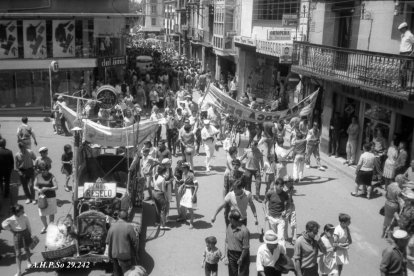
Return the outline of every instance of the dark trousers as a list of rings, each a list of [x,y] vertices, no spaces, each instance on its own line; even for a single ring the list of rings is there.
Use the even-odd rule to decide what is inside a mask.
[[[4,197],[7,198],[9,194],[10,186],[10,179],[12,170],[0,170],[0,187],[2,190]]]
[[[184,145],[180,143],[182,156],[182,161],[185,162],[186,162],[185,151],[185,146]]]
[[[167,138],[167,142],[168,148],[171,153],[175,155],[176,153],[176,142],[174,138],[175,138],[175,130],[173,129],[167,129],[166,134]]]
[[[227,251],[228,257],[228,268],[229,276],[249,276],[250,255],[251,254],[247,254],[247,258],[246,256],[239,265],[237,263],[242,253],[241,251],[235,251],[229,250]]]
[[[276,270],[275,267],[264,267],[264,274],[267,276],[281,276],[282,274],[281,272]],[[258,275],[259,276],[260,276],[259,272]]]
[[[113,268],[114,276],[123,276],[127,270],[128,271],[131,267],[132,269],[132,264],[131,260],[125,260],[113,259]]]
[[[61,124],[61,127],[65,134],[69,134],[70,132],[68,130],[66,126],[66,120],[64,116],[62,114],[60,120]]]
[[[19,175],[20,179],[26,198],[30,200],[34,200],[35,199],[34,180],[34,169],[33,168],[29,168],[29,169],[20,169],[21,175]]]
[[[329,135],[329,154],[331,154],[336,156],[340,155],[339,154],[340,136],[334,133]]]
[[[159,126],[155,134],[154,139],[154,147],[157,147],[160,140],[160,139],[162,128],[163,127]]]
[[[303,268],[301,269],[302,273],[302,276],[319,276],[318,270],[318,266],[316,263],[316,265],[310,268]]]

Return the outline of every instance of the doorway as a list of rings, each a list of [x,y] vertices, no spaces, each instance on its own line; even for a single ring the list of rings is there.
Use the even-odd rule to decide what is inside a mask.
[[[335,13],[338,15],[338,23],[337,40],[337,47],[349,49],[351,41],[352,23],[352,18],[353,14],[350,10],[346,10]],[[338,70],[346,71],[348,67],[348,52],[337,51],[335,58],[335,69]]]

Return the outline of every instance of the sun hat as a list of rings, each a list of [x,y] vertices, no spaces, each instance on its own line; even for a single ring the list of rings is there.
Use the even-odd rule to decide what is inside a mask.
[[[393,238],[396,239],[404,239],[408,238],[408,233],[406,231],[399,229],[397,231],[396,229],[393,233]]]
[[[276,233],[272,230],[267,230],[265,233],[264,238],[264,242],[267,244],[277,244],[278,242],[278,237]]]
[[[171,164],[171,160],[167,158],[164,158],[161,163],[164,164]]]
[[[400,29],[408,27],[408,24],[405,22],[401,23],[398,27],[398,30],[400,30]]]
[[[41,152],[48,151],[48,148],[46,147],[42,147],[40,148],[39,149],[39,154]]]

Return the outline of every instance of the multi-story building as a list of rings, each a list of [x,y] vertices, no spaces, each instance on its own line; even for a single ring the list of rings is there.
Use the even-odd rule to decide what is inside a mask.
[[[144,11],[145,21],[144,19],[145,24],[141,31],[147,34],[145,35],[151,34],[154,36],[162,35],[164,32],[164,10],[165,12],[164,5],[164,0],[143,0]]]
[[[135,14],[129,14],[128,0],[121,0],[114,2],[110,0],[90,0],[86,1],[68,0],[45,1],[41,0],[31,1],[0,1],[1,18],[0,23],[0,96],[0,107],[2,111],[19,108],[45,109],[50,108],[50,95],[57,92],[72,93],[77,90],[85,83],[87,89],[92,89],[97,80],[108,83],[122,80],[123,68],[126,64],[125,49],[125,36],[129,31],[129,18],[138,16]],[[49,76],[49,70],[52,60],[58,61],[59,71],[53,73],[50,81]]]
[[[387,140],[389,145],[391,141],[406,141],[412,158],[414,154],[414,110],[413,67],[414,59],[409,56],[399,55],[401,35],[397,27],[403,22],[407,22],[410,29],[414,26],[413,17],[414,1],[314,1],[310,3],[308,33],[309,42],[294,42],[293,61],[292,70],[302,75],[305,94],[312,92],[319,86],[321,95],[323,109],[320,110],[315,118],[322,123],[321,149],[325,152],[329,152],[329,133],[330,123],[335,112],[342,119],[344,131],[354,115],[358,118],[360,129],[357,148],[360,154],[362,144],[372,139],[377,129],[381,131]],[[340,154],[345,155],[346,132],[342,133],[340,145]]]
[[[179,51],[180,45],[180,36],[177,34],[178,30],[178,15],[176,11],[177,5],[177,0],[166,0],[168,1],[164,1],[164,7],[165,11],[164,16],[165,40],[166,44],[168,47],[172,46],[175,50]]]
[[[240,35],[235,37],[235,44],[238,49],[238,65],[239,95],[250,87],[252,96],[263,100],[272,99],[279,96],[280,86],[287,86],[282,83],[288,82],[290,78],[288,78],[290,71],[293,40],[300,40],[304,36],[299,24],[300,0],[282,0],[278,1],[256,0],[243,0],[241,3],[241,28]],[[223,42],[218,34],[217,41],[219,45]],[[219,26],[224,24],[219,22]]]

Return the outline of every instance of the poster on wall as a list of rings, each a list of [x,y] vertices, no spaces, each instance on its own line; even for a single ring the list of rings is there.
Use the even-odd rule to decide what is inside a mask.
[[[46,37],[46,24],[45,20],[23,20],[23,34],[24,54],[24,58],[47,58]]]
[[[0,20],[0,59],[5,59],[18,58],[17,31],[17,25],[15,20]]]
[[[53,57],[75,57],[75,24],[74,20],[53,20]]]
[[[284,45],[286,46],[283,46],[283,50],[281,55],[279,59],[280,63],[283,64],[288,64],[292,63],[292,46],[288,45]]]

